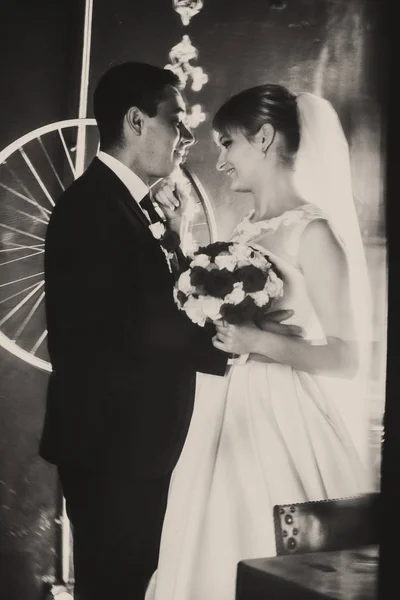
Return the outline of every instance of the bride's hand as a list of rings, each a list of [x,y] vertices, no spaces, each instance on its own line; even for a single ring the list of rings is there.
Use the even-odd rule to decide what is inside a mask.
[[[194,200],[191,195],[191,183],[182,173],[179,168],[173,172],[170,176],[157,182],[152,189],[153,189],[153,198],[155,201],[164,212],[167,211],[169,216],[172,218],[178,213],[189,210]]]
[[[190,226],[191,221],[196,211],[196,205],[190,193],[191,184],[180,176],[179,173],[173,173],[170,177],[163,180],[156,184],[152,196],[161,209],[167,221],[169,228],[177,232],[184,242]]]
[[[153,192],[153,200],[159,205],[162,210],[166,209],[171,211],[175,211],[180,205],[179,196],[175,189],[176,185],[174,181],[169,176],[157,182],[152,188]]]
[[[172,220],[181,218],[182,202],[174,182],[170,178],[166,178],[156,185],[156,188],[153,193],[153,198],[164,214],[168,222]]]
[[[217,348],[226,352],[236,354],[255,354],[259,353],[259,347],[260,337],[265,337],[264,332],[278,335],[298,337],[302,337],[303,331],[299,326],[291,324],[285,324],[282,322],[293,316],[293,311],[289,310],[278,310],[269,314],[258,327],[254,324],[238,325],[231,325],[219,319],[215,324],[217,334],[213,337],[213,345]]]
[[[213,346],[225,352],[236,354],[248,354],[257,352],[259,335],[262,333],[260,329],[253,324],[239,325],[235,325],[229,324],[223,321],[215,321],[216,333],[212,340]]]

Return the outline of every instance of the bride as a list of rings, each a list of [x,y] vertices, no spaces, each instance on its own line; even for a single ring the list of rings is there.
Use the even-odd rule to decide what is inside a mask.
[[[252,325],[234,326],[218,321],[213,342],[217,348],[249,357],[230,367],[224,378],[199,374],[194,413],[185,446],[173,474],[162,536],[158,569],[149,585],[146,600],[234,600],[237,564],[240,560],[276,555],[273,519],[273,505],[351,496],[368,490],[367,449],[367,417],[362,385],[366,364],[370,323],[368,281],[363,249],[352,197],[348,148],[337,114],[326,100],[305,92],[296,96],[282,86],[267,84],[240,92],[218,110],[212,126],[221,152],[216,168],[230,178],[232,191],[253,193],[254,211],[238,225],[231,239],[266,250],[283,275],[285,294],[278,308],[294,310],[293,322],[302,327],[302,338],[278,335]]]

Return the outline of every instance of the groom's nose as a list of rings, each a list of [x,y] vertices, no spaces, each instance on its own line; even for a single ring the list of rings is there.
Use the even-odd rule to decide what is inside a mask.
[[[180,144],[187,146],[194,144],[195,140],[195,138],[191,130],[183,123],[181,123],[180,130]]]

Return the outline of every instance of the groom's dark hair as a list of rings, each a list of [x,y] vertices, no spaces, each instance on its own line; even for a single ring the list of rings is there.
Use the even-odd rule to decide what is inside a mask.
[[[145,112],[148,116],[153,117],[157,114],[158,106],[164,97],[165,87],[169,85],[180,88],[181,82],[177,75],[170,70],[143,63],[133,62],[127,62],[112,67],[102,75],[94,91],[93,104],[94,116],[97,122],[100,136],[100,145],[102,149],[112,148],[121,141],[122,125],[125,116],[130,107],[134,106]]]

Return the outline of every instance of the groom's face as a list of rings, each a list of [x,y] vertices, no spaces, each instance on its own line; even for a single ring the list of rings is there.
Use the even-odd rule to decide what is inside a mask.
[[[166,86],[163,100],[159,103],[157,114],[153,117],[146,116],[142,149],[143,166],[149,177],[167,177],[185,159],[189,146],[193,143],[194,138],[190,130],[185,126],[186,112],[185,103],[179,91],[171,86]]]

